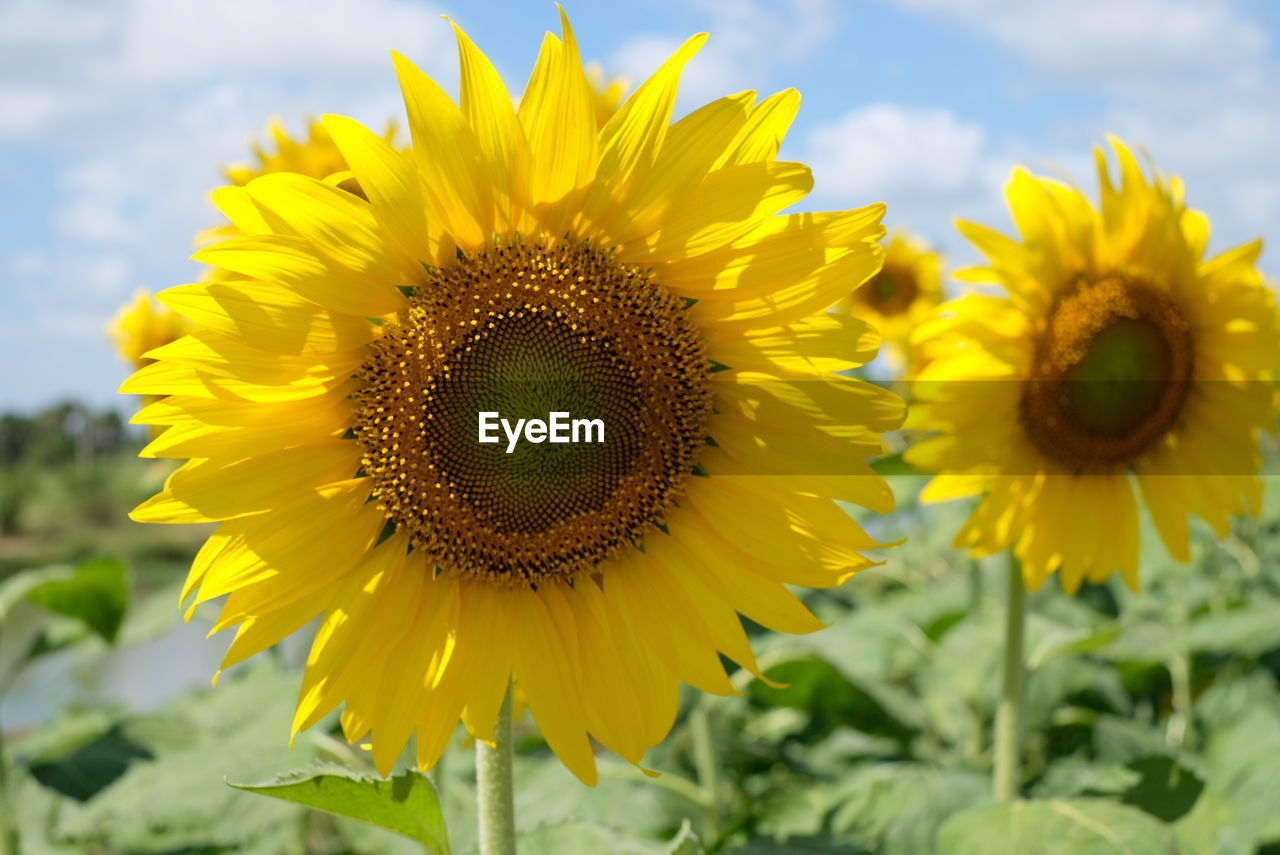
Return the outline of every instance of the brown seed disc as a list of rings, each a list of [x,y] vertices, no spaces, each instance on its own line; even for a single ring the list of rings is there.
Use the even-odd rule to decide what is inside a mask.
[[[1167,291],[1142,278],[1127,274],[1082,278],[1056,301],[1036,342],[1031,380],[1023,388],[1020,417],[1029,436],[1041,452],[1081,474],[1109,471],[1129,465],[1176,424],[1190,387],[1194,369],[1194,344],[1188,323]]]
[[[919,293],[919,286],[915,271],[907,267],[886,263],[882,270],[855,292],[855,298],[884,317],[906,313]]]
[[[459,260],[456,266],[430,272],[430,282],[415,289],[402,316],[386,324],[360,374],[355,431],[379,508],[445,571],[500,584],[529,584],[590,570],[620,550],[633,546],[663,517],[707,442],[704,424],[710,410],[708,366],[702,343],[680,300],[652,280],[651,275],[587,243],[509,242]],[[552,412],[567,412],[570,419],[601,420],[604,441],[557,443],[520,440],[509,454],[507,436],[499,426],[496,444],[478,442],[478,413],[495,411],[514,428],[518,418],[547,420]]]

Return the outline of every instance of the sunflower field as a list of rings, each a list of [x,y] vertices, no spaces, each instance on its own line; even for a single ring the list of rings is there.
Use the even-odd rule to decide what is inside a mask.
[[[397,855],[819,855],[1263,855],[1280,852],[1280,314],[1258,237],[1218,242],[1196,192],[1134,141],[1105,132],[1055,170],[1006,165],[994,201],[1011,223],[957,217],[946,240],[927,240],[885,200],[831,192],[784,141],[800,110],[800,92],[684,88],[708,34],[643,51],[645,74],[627,82],[588,62],[584,38],[563,8],[555,32],[529,33],[527,85],[447,17],[458,61],[445,72],[393,51],[384,71],[404,110],[373,125],[334,113],[270,122],[238,162],[224,164],[195,244],[196,280],[142,289],[95,322],[122,362],[114,404],[61,403],[0,414],[0,855]]]

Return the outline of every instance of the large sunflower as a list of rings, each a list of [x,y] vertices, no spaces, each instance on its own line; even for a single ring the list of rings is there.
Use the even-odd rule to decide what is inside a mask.
[[[942,260],[938,253],[927,247],[921,239],[895,229],[885,247],[884,263],[881,271],[864,284],[852,290],[841,304],[841,309],[870,322],[879,332],[886,347],[885,351],[896,370],[913,375],[911,336],[916,327],[926,320],[943,300],[941,281]]]
[[[1210,225],[1203,215],[1185,206],[1180,181],[1154,174],[1149,180],[1127,147],[1113,139],[1120,184],[1112,184],[1105,154],[1096,150],[1102,198],[1096,208],[1078,189],[1015,169],[1006,191],[1020,242],[970,222],[958,227],[990,261],[990,266],[958,272],[958,277],[1002,285],[1006,296],[973,294],[950,302],[921,335],[934,358],[913,390],[925,404],[912,413],[918,426],[941,432],[910,451],[907,457],[922,468],[941,472],[922,493],[927,501],[979,494],[981,501],[955,541],[980,556],[1012,546],[1032,589],[1057,569],[1070,593],[1086,579],[1097,583],[1117,569],[1131,587],[1138,585],[1139,525],[1135,485],[1171,555],[1188,559],[1188,514],[1197,514],[1225,536],[1231,515],[1258,509],[1260,494],[1258,433],[1275,425],[1270,378],[1280,364],[1280,344],[1274,300],[1254,267],[1262,242],[1255,241],[1204,260]]]
[[[714,693],[733,693],[718,654],[757,671],[738,613],[780,631],[807,632],[821,625],[784,585],[832,586],[871,563],[859,552],[875,546],[833,499],[888,511],[893,501],[885,483],[861,462],[903,418],[899,398],[835,373],[870,358],[876,338],[865,323],[824,313],[849,285],[878,270],[881,205],[843,212],[777,215],[811,189],[806,167],[773,159],[799,100],[793,90],[757,102],[750,91],[720,99],[670,125],[678,75],[704,39],[691,38],[597,130],[592,94],[566,20],[561,38],[547,35],[518,111],[489,61],[460,31],[461,107],[407,60],[395,55],[414,151],[403,155],[355,121],[328,115],[324,121],[368,199],[300,175],[274,173],[219,195],[224,211],[246,235],[200,250],[197,258],[236,274],[236,281],[178,286],[162,298],[202,326],[124,384],[124,390],[167,394],[143,419],[172,426],[149,453],[192,458],[132,517],[150,522],[222,521],[194,561],[184,595],[196,603],[227,595],[217,629],[239,626],[223,667],[244,659],[323,614],[299,697],[295,733],[343,703],[342,727],[351,741],[370,733],[374,763],[385,774],[415,732],[417,763],[432,766],[459,720],[488,741],[509,680],[514,680],[551,748],[580,779],[596,780],[590,736],[634,763],[671,728],[680,680]],[[479,413],[543,420],[554,411],[602,421],[605,442],[575,444],[479,442]]]

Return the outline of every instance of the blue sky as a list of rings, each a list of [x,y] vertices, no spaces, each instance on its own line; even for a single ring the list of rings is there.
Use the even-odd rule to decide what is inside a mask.
[[[1088,188],[1089,149],[1111,131],[1147,148],[1162,169],[1184,175],[1192,204],[1210,213],[1218,249],[1255,236],[1280,237],[1280,94],[1280,4],[1258,0],[768,0],[566,2],[586,57],[636,83],[688,34],[708,30],[712,40],[687,71],[679,112],[735,90],[798,87],[805,100],[781,156],[812,165],[817,187],[805,206],[818,209],[888,202],[888,221],[926,234],[959,262],[970,258],[949,224],[956,215],[1007,225],[1000,189],[1012,164],[1067,171]],[[494,60],[514,93],[521,90],[544,30],[558,26],[551,2],[420,2],[416,0],[118,0],[5,0],[0,15],[0,408],[31,409],[68,396],[109,405],[126,370],[107,346],[101,325],[137,286],[157,290],[199,278],[199,267],[188,260],[192,235],[217,219],[205,199],[222,163],[245,158],[247,141],[274,113],[296,128],[303,114],[344,113],[378,126],[401,113],[387,50],[402,50],[451,89],[456,80],[454,44],[442,13],[450,14]],[[1274,251],[1264,255],[1264,267],[1274,277],[1280,266]]]

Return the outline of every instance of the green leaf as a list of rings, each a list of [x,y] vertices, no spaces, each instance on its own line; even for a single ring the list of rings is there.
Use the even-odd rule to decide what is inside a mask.
[[[114,643],[128,604],[128,588],[124,566],[119,561],[112,559],[94,559],[82,563],[74,568],[57,573],[55,577],[36,585],[26,592],[26,599],[49,610],[78,620],[108,643]]]
[[[894,687],[875,679],[842,671],[819,656],[809,656],[779,663],[766,669],[767,676],[785,687],[777,690],[757,681],[750,684],[747,692],[754,703],[767,708],[786,707],[807,711],[811,721],[818,730],[827,731],[841,725],[850,726],[869,734],[905,741],[911,734],[911,729],[902,723],[905,716],[896,714]]]
[[[117,725],[98,737],[77,747],[58,758],[32,764],[29,769],[31,775],[43,785],[81,802],[87,801],[123,775],[135,761],[155,759],[152,752],[131,738]]]
[[[1046,630],[1039,642],[1029,653],[1027,659],[1028,670],[1035,670],[1052,661],[1064,656],[1073,656],[1098,650],[1113,642],[1119,636],[1119,628],[1112,624],[1095,629],[1055,626]]]
[[[1122,763],[1091,759],[1080,753],[1061,757],[1051,763],[1032,788],[1031,795],[1037,798],[1047,799],[1080,796],[1115,796],[1136,785],[1140,779],[1140,775],[1128,768]]]
[[[1189,812],[1204,789],[1204,782],[1170,756],[1151,756],[1141,758],[1129,764],[1127,768],[1141,777],[1121,794],[1122,801],[1167,822],[1173,822]]]
[[[695,836],[685,828],[668,844],[638,839],[634,836],[609,827],[593,823],[569,821],[555,824],[544,825],[519,835],[517,849],[520,855],[600,855],[605,852],[611,855],[700,855],[703,851]]]
[[[803,837],[789,837],[783,840],[756,839],[750,841],[741,847],[728,850],[729,855],[872,855],[866,850],[850,845],[840,844],[821,836],[805,836]]]
[[[978,807],[956,815],[944,824],[938,833],[938,852],[942,855],[987,855],[1007,852],[1022,855],[1176,855],[1179,851],[1177,838],[1169,827],[1136,808],[1096,799],[1073,799],[1069,800],[1016,801]]]
[[[1200,769],[1204,771],[1205,790],[1195,805],[1177,824],[1179,832],[1186,838],[1199,841],[1223,841],[1229,839],[1238,846],[1233,851],[1252,852],[1263,844],[1280,843],[1280,817],[1276,810],[1276,792],[1280,791],[1280,767],[1274,762],[1280,751],[1280,723],[1273,710],[1253,709],[1233,723],[1231,727],[1213,734],[1204,749]]]
[[[964,770],[943,770],[912,763],[872,764],[855,771],[832,787],[838,806],[830,820],[830,828],[836,838],[884,855],[933,855],[937,829],[947,817],[988,801],[990,786],[987,776]]]
[[[447,855],[450,851],[444,820],[434,786],[423,776],[409,771],[388,780],[358,777],[338,767],[326,767],[320,770],[287,773],[265,783],[252,785],[230,783],[237,789],[269,796],[382,827],[424,844],[430,852]]]
[[[1280,622],[1276,617],[1280,609],[1280,602],[1273,597],[1260,597],[1245,607],[1202,616],[1193,621],[1185,637],[1185,644],[1190,650],[1229,655],[1256,657],[1280,647]]]
[[[691,822],[685,818],[675,838],[667,845],[664,855],[701,855],[705,851],[698,836],[693,830]]]
[[[1170,823],[1189,813],[1204,789],[1204,782],[1175,759],[1165,754],[1154,754],[1136,758],[1126,764],[1086,759],[1078,755],[1066,757],[1052,764],[1035,786],[1034,795],[1045,798],[1077,796],[1111,797]]]
[[[297,674],[282,672],[269,657],[224,673],[216,690],[197,690],[177,697],[154,712],[119,719],[124,735],[149,750],[156,759],[132,761],[123,775],[74,811],[64,811],[59,819],[60,836],[85,844],[92,840],[109,851],[134,853],[231,852],[258,855],[275,855],[287,851],[307,810],[299,805],[246,793],[226,786],[225,779],[250,781],[266,779],[280,769],[313,762],[317,751],[315,741],[304,736],[290,749],[288,719],[297,695]]]
[[[905,460],[901,452],[872,460],[872,468],[883,477],[898,476],[919,476],[928,474],[920,470]]]
[[[694,815],[702,808],[684,795],[670,788],[656,785],[631,766],[605,760],[599,763],[600,779],[596,787],[582,787],[562,763],[518,756],[515,761],[516,790],[515,805],[522,827],[531,828],[541,825],[555,825],[569,821],[585,822],[619,830],[635,837],[656,837],[669,828],[671,816]],[[671,771],[664,776],[669,781],[679,774]]]
[[[1147,756],[1159,754],[1167,750],[1167,736],[1163,728],[1141,719],[1102,714],[1096,717],[1093,728],[1093,754],[1100,761],[1127,764]]]

